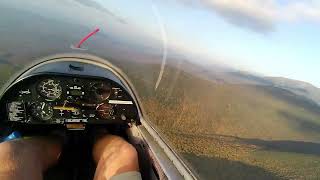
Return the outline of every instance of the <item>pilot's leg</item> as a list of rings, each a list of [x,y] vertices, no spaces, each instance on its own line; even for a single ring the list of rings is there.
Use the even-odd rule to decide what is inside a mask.
[[[49,167],[57,162],[61,151],[61,146],[59,141],[53,139],[47,138],[40,138],[19,139],[0,143],[0,180],[30,180],[28,179],[36,180],[42,180],[42,173]]]
[[[133,179],[131,180],[141,179],[141,176],[139,172],[139,168],[138,157],[136,149],[130,144],[120,137],[112,135],[106,135],[98,140],[94,146],[93,151],[93,155],[94,159],[97,164],[97,166],[94,179],[97,180],[121,179]]]

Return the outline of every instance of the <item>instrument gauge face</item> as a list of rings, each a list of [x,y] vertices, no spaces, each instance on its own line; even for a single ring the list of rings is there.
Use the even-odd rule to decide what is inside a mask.
[[[41,96],[45,97],[47,100],[51,100],[52,101],[60,97],[62,93],[62,88],[59,82],[55,80],[51,79],[48,79],[41,81],[38,86],[38,88],[37,88]]]
[[[45,102],[42,102],[38,103],[33,103],[31,106],[31,115],[38,120],[40,120],[47,121],[51,119],[53,115],[53,109],[51,105]]]
[[[112,110],[112,106],[109,104],[101,103],[103,104],[98,105],[96,109],[96,112],[97,110],[99,116],[104,119],[106,119],[110,118]]]
[[[109,84],[103,83],[97,83],[93,85],[92,88],[93,93],[97,101],[100,102],[107,100],[111,94],[111,88]]]

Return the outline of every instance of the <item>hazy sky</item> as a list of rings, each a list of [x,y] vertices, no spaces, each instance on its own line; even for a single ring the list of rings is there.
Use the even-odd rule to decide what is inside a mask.
[[[161,41],[166,40],[169,49],[174,49],[195,62],[202,64],[216,63],[230,65],[237,68],[264,74],[270,76],[280,76],[309,82],[320,87],[319,73],[320,61],[320,1],[314,0],[143,0],[135,1],[119,0],[115,1],[95,0],[75,0],[55,1],[51,0],[35,1],[12,1],[0,2],[6,5],[30,11],[40,15],[71,23],[80,24],[91,29],[95,26],[100,27],[102,33],[112,33],[117,39],[121,38],[137,44],[146,44],[152,47],[161,48]]]
[[[202,63],[210,63],[216,61],[243,69],[261,73],[272,76],[281,76],[310,82],[320,87],[319,73],[320,63],[320,4],[315,1],[309,0],[204,0],[178,0],[174,1],[164,0],[155,0],[151,1],[147,0],[130,3],[120,0],[107,2],[101,0],[101,4],[105,5],[112,12],[138,25],[144,26],[146,31],[156,36],[160,37],[160,29],[157,20],[154,15],[154,8],[151,7],[156,5],[156,10],[160,15],[167,33],[168,45],[173,46],[188,55],[195,57],[199,57],[198,61]]]

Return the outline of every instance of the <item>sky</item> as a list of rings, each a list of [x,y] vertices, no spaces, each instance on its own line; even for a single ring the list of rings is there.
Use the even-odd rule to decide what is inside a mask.
[[[320,52],[319,48],[320,38],[320,5],[317,1],[307,0],[232,0],[177,0],[173,1],[165,0],[147,0],[128,4],[128,2],[120,0],[109,2],[101,1],[100,3],[106,6],[112,12],[127,19],[128,21],[144,28],[146,32],[159,38],[161,35],[159,21],[155,15],[154,8],[160,16],[161,23],[165,28],[168,45],[173,47],[191,57],[196,62],[208,64],[220,63],[233,66],[242,70],[251,71],[269,76],[280,76],[309,82],[320,87],[319,73],[318,69],[320,66]]]
[[[123,0],[112,1],[98,0],[71,0],[59,1],[48,0],[44,1],[7,1],[1,2],[11,6],[28,10],[35,13],[71,23],[86,25],[90,29],[98,25],[102,32],[110,30],[116,38],[128,40],[137,44],[143,44],[155,48],[165,44],[168,49],[178,52],[194,62],[202,65],[221,64],[233,67],[237,69],[262,74],[266,76],[279,76],[308,82],[320,87],[318,68],[320,67],[320,52],[319,48],[320,38],[320,1],[316,0],[141,0],[136,2]]]

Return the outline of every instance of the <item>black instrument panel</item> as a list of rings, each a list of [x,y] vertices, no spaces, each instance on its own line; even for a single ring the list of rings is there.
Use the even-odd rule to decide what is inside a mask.
[[[3,96],[4,102],[1,109],[6,109],[6,119],[8,122],[29,124],[59,124],[70,125],[70,128],[80,126],[72,126],[76,124],[99,124],[122,123],[128,123],[137,121],[138,117],[137,108],[132,98],[123,87],[111,80],[91,77],[60,75],[51,75],[38,75],[27,78],[12,86]]]

